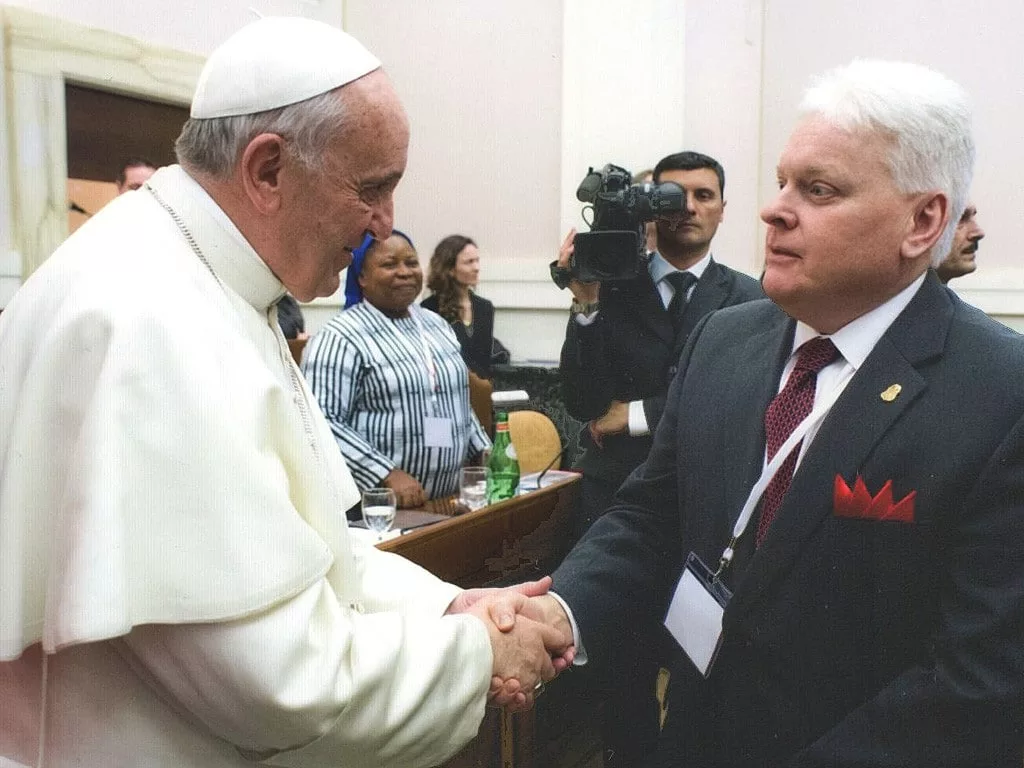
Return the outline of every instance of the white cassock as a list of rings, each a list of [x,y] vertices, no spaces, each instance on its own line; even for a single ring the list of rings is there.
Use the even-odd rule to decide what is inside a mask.
[[[359,496],[331,435],[277,331],[272,305],[284,288],[209,196],[179,167],[159,170],[146,189],[116,199],[70,238],[26,283],[0,317],[0,765],[217,767],[246,765],[429,766],[445,760],[476,733],[482,715],[493,662],[486,629],[475,617],[441,615],[458,591],[409,562],[350,539],[343,513]],[[190,232],[204,263],[181,230]]]

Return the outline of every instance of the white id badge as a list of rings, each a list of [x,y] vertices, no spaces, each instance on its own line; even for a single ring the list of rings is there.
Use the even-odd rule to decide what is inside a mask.
[[[722,620],[725,608],[732,596],[731,592],[722,582],[714,580],[714,573],[692,551],[687,558],[683,573],[678,583],[663,623],[700,672],[706,678],[720,646],[722,635]]]
[[[452,420],[447,418],[431,417],[426,417],[424,421],[424,426],[425,446],[435,448],[453,448],[452,431]]]

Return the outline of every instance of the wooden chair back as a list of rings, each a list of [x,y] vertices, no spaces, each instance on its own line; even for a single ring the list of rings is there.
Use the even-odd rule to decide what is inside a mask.
[[[493,421],[491,394],[494,388],[491,381],[481,377],[470,371],[469,376],[469,385],[471,406],[477,418],[488,435],[492,435]]]
[[[521,475],[542,471],[554,460],[561,450],[561,441],[554,423],[543,413],[531,410],[518,410],[509,412],[509,433],[518,457]]]

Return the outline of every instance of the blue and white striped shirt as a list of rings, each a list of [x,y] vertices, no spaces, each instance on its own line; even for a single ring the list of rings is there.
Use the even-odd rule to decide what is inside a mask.
[[[431,498],[449,496],[457,491],[459,469],[467,459],[491,444],[470,407],[467,369],[462,359],[458,341],[445,319],[412,304],[409,318],[390,318],[364,300],[334,317],[308,343],[302,369],[329,424],[359,489],[376,486],[395,467],[417,478]],[[425,419],[430,415],[450,420],[452,448],[427,447],[425,437]],[[431,357],[436,385],[435,397],[431,396],[431,372],[425,357],[424,341]]]

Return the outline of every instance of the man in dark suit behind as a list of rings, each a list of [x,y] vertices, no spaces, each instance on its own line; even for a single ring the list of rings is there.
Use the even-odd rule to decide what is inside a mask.
[[[583,471],[581,503],[575,525],[577,538],[608,508],[618,487],[647,456],[676,364],[689,333],[703,316],[719,308],[764,297],[757,280],[714,261],[710,247],[724,213],[724,169],[714,158],[688,150],[664,157],[653,170],[653,182],[677,182],[685,191],[685,211],[657,220],[657,250],[649,255],[645,269],[633,280],[602,283],[569,283],[575,298],[561,355],[560,376],[567,410],[576,418],[589,423],[581,438],[584,451],[576,465]],[[657,644],[649,644],[642,659],[631,653],[613,668],[616,673],[591,682],[611,694],[606,697],[603,732],[607,766],[632,766],[653,747],[658,731],[658,707],[654,692],[659,665]],[[560,251],[560,265],[568,267],[574,232],[570,232]],[[631,627],[634,635],[650,634],[649,628]],[[683,277],[681,286],[672,282]]]
[[[677,636],[696,630],[696,616],[709,616],[711,647],[721,641],[705,678],[681,649],[672,667],[667,719],[652,766],[1020,767],[1024,717],[1024,339],[958,299],[930,270],[949,249],[955,223],[965,208],[974,155],[967,98],[958,85],[918,65],[860,61],[826,75],[804,96],[802,116],[778,162],[778,196],[761,212],[767,227],[765,290],[773,302],[755,302],[711,314],[690,336],[648,459],[621,488],[611,511],[599,519],[555,573],[555,589],[573,616],[547,597],[548,620],[574,621],[577,647],[593,665],[606,664],[625,626],[683,614]],[[799,391],[812,398],[818,420],[789,455],[797,467],[780,494],[752,492],[767,460],[766,433],[776,434],[778,403],[811,405]],[[733,592],[718,620],[704,589],[683,568],[691,552],[714,570],[726,560],[718,581]],[[755,511],[747,526],[737,526],[741,508]],[[827,351],[812,364],[804,350]],[[674,598],[682,583],[690,602]]]
[[[604,283],[569,283],[574,299],[559,365],[563,394],[569,414],[589,424],[581,438],[584,452],[577,464],[583,472],[581,513],[576,525],[576,536],[581,535],[608,506],[621,483],[647,456],[676,364],[688,334],[704,315],[719,308],[765,297],[757,281],[713,260],[710,246],[724,215],[724,168],[714,159],[701,153],[686,151],[664,157],[653,170],[653,182],[676,182],[685,189],[685,211],[656,220],[658,250],[649,255],[647,267],[633,280]],[[558,261],[567,268],[575,231],[571,231],[563,244]],[[687,276],[680,298],[673,283],[680,272]]]

